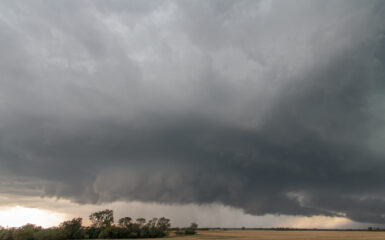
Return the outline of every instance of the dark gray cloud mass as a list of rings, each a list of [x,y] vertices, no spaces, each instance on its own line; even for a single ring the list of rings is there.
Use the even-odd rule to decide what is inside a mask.
[[[385,223],[385,5],[382,1],[261,1],[2,1],[0,8],[0,173],[3,178],[0,192],[30,195],[37,194],[66,198],[81,203],[99,203],[120,200],[152,201],[162,203],[219,203],[243,209],[247,213],[258,215],[268,214],[345,216],[355,221]]]

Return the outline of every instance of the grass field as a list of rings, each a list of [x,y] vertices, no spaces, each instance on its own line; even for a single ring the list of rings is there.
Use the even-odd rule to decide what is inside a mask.
[[[222,231],[198,231],[198,234],[193,236],[185,236],[181,237],[173,236],[162,239],[179,240],[219,239],[223,239],[264,240],[303,240],[307,239],[326,240],[370,240],[385,239],[385,232],[378,232],[356,231],[280,231],[258,230],[234,230]]]

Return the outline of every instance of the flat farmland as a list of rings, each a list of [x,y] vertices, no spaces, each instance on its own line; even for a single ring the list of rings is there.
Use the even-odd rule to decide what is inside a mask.
[[[208,231],[198,231],[197,235],[191,236],[172,236],[162,239],[185,240],[210,239],[223,239],[264,240],[299,240],[303,239],[332,240],[370,240],[385,239],[385,232],[352,231],[281,231],[259,230],[229,230],[225,231],[221,230],[212,230]]]

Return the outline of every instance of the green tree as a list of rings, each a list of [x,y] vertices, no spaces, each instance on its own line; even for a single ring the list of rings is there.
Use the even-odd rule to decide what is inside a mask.
[[[158,218],[154,218],[150,220],[149,220],[147,224],[146,225],[150,228],[155,228],[156,224],[158,220]]]
[[[146,219],[142,218],[137,218],[136,221],[140,226],[142,226],[146,223]]]
[[[190,228],[195,229],[193,230],[197,230],[198,226],[198,224],[196,223],[191,223]]]
[[[164,218],[166,217],[162,217],[158,219],[157,224],[157,228],[162,231],[165,232],[167,232],[169,229],[171,225],[170,223],[170,219]]]
[[[121,227],[128,228],[132,225],[132,221],[131,223],[132,219],[129,217],[124,217],[120,219],[119,219],[118,223]]]
[[[15,228],[9,228],[5,229],[2,229],[0,232],[0,239],[3,240],[14,240],[13,235],[13,234],[15,230]]]
[[[99,235],[102,230],[101,228],[97,228],[92,226],[91,227],[87,227],[83,229],[84,231],[84,238],[87,239],[94,239],[98,238]]]
[[[191,235],[196,234],[196,231],[198,227],[198,224],[194,223],[191,223],[190,227],[185,229],[185,234]]]
[[[74,219],[67,221],[61,223],[60,226],[59,226],[66,238],[67,239],[78,239],[82,237],[82,218],[74,218]]]
[[[98,237],[100,239],[113,239],[124,238],[127,236],[124,236],[129,234],[126,234],[125,229],[119,227],[113,226],[109,226],[105,228],[104,228],[100,233]]]
[[[34,240],[34,234],[40,230],[41,230],[41,227],[38,227],[32,224],[27,224],[23,226],[19,228],[18,228],[13,232],[13,236],[14,240]]]
[[[112,225],[114,221],[113,214],[113,210],[106,209],[101,211],[92,213],[89,217],[92,223],[92,227],[93,226],[97,228],[104,228],[108,227]]]
[[[62,230],[56,227],[53,228],[43,229],[42,230],[35,233],[34,235],[34,239],[37,240],[63,240],[67,239]]]

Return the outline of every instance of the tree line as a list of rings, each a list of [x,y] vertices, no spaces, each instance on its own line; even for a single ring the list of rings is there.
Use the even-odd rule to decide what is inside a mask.
[[[170,220],[164,217],[158,218],[153,218],[148,221],[143,218],[139,218],[134,221],[131,217],[124,217],[119,219],[117,225],[114,222],[113,210],[106,209],[101,211],[95,212],[90,214],[89,219],[91,222],[91,226],[82,226],[82,218],[75,218],[71,220],[62,222],[58,227],[44,228],[31,224],[27,224],[18,228],[6,228],[0,227],[0,240],[55,240],[78,239],[111,239],[134,238],[157,238],[169,235],[171,228]],[[198,226],[193,222],[190,227],[175,230],[175,234],[195,234]]]

